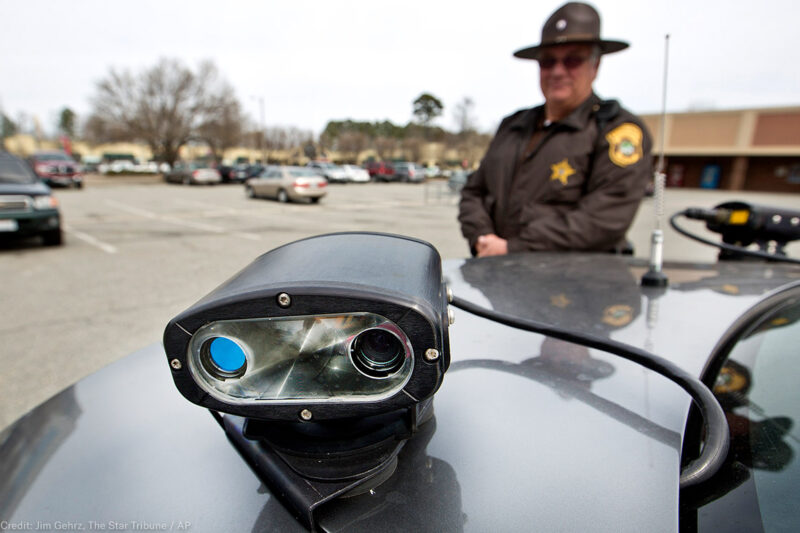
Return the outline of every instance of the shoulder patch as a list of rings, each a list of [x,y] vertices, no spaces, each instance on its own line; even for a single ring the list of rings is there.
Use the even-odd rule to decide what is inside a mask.
[[[643,156],[643,151],[642,147],[643,135],[641,128],[635,124],[631,123],[624,123],[606,134],[606,139],[609,144],[609,157],[612,162],[618,166],[622,167],[626,167],[639,161]]]

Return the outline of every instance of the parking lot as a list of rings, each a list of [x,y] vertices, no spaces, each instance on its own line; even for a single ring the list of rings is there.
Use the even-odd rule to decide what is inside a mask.
[[[445,259],[464,257],[468,252],[456,222],[456,199],[442,181],[419,184],[366,184],[330,185],[328,196],[318,205],[280,203],[246,198],[241,185],[202,187],[168,185],[155,178],[105,178],[91,175],[84,190],[56,190],[63,216],[66,244],[60,247],[43,247],[35,240],[0,245],[0,311],[4,319],[0,328],[0,430],[42,401],[91,372],[138,349],[159,341],[167,321],[261,254],[277,246],[306,236],[339,231],[362,230],[405,234],[432,242]],[[665,208],[669,214],[689,205],[708,207],[729,199],[747,199],[760,204],[794,206],[797,198],[790,195],[765,195],[669,190]],[[713,261],[717,252],[668,231],[664,255],[669,259]],[[645,199],[630,234],[638,256],[647,257],[653,210],[652,199]]]

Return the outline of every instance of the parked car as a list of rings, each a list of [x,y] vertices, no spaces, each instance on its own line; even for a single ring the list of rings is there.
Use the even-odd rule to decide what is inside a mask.
[[[331,183],[344,183],[348,181],[348,176],[344,169],[338,165],[324,161],[311,161],[305,166],[312,169],[318,174],[326,178]]]
[[[253,164],[249,164],[246,169],[246,174],[247,178],[246,179],[260,176],[264,171],[268,169],[268,166],[260,163],[255,163]]]
[[[250,165],[246,163],[240,163],[233,165],[222,165],[217,168],[221,173],[224,182],[229,182],[242,183],[251,176],[249,174]]]
[[[62,244],[61,220],[58,201],[51,193],[50,189],[23,159],[7,153],[0,151],[0,237],[24,237],[41,236],[45,245],[53,246]]]
[[[81,159],[82,170],[86,173],[92,173],[99,172],[99,166],[102,162],[102,157],[98,156],[84,155]]]
[[[218,164],[215,168],[220,174],[223,183],[231,183],[236,181],[233,174],[235,169],[234,166],[222,164]]]
[[[394,173],[391,181],[411,182],[416,183],[423,183],[426,179],[426,171],[424,166],[415,163],[405,162],[393,163]]]
[[[394,173],[394,169],[392,163],[385,161],[369,161],[366,166],[367,171],[373,181],[391,181]]]
[[[434,165],[430,165],[425,168],[426,175],[428,179],[431,179],[436,178],[441,176],[441,170],[438,166]]]
[[[248,197],[252,198],[269,197],[284,203],[291,201],[307,200],[312,203],[316,203],[327,194],[327,180],[312,169],[307,167],[287,166],[277,166],[266,169],[260,176],[248,179],[245,184],[245,192]]]
[[[463,170],[454,170],[450,175],[448,179],[448,186],[450,190],[457,193],[460,192],[466,183],[470,172]]]
[[[182,162],[177,162],[170,171],[164,174],[165,182],[180,183],[188,185],[195,184],[217,184],[222,182],[222,178],[217,169],[209,167],[207,163],[195,162],[188,163]]]
[[[82,166],[64,152],[58,151],[38,151],[29,157],[29,163],[38,176],[49,186],[57,186],[83,188],[83,179]]]
[[[342,165],[342,169],[343,169],[347,177],[347,182],[360,183],[365,183],[371,181],[370,175],[367,170],[363,168],[356,165],[351,165]]]
[[[138,160],[118,159],[107,164],[103,169],[103,174],[136,173],[139,165]]]

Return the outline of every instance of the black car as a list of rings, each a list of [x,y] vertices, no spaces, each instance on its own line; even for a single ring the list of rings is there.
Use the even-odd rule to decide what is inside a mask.
[[[28,237],[41,236],[45,245],[62,245],[61,219],[57,199],[51,195],[51,190],[37,175],[25,161],[8,153],[0,151],[0,237]]]
[[[236,181],[235,171],[235,167],[228,165],[220,164],[215,167],[219,173],[221,177],[223,183],[231,183]]]
[[[237,174],[237,179],[242,182],[247,180],[247,179],[260,176],[268,167],[264,165],[259,163],[246,165],[244,169],[244,176],[240,173]]]
[[[510,531],[791,531],[798,525],[800,387],[795,386],[800,364],[800,276],[796,265],[738,260],[708,264],[666,263],[667,286],[645,286],[640,281],[649,264],[633,257],[599,253],[527,253],[441,262],[428,244],[405,237],[346,233],[303,239],[263,255],[168,324],[164,340],[98,371],[37,408],[0,436],[0,517],[16,529],[59,523],[64,528],[217,531]],[[449,327],[448,301],[461,309]]]

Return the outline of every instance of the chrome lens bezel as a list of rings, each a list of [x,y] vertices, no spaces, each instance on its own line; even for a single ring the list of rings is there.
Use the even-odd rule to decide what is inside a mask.
[[[351,362],[356,369],[363,375],[371,379],[385,379],[389,378],[401,370],[404,363],[403,359],[408,356],[409,349],[405,344],[403,338],[395,330],[400,331],[397,327],[382,326],[365,329],[351,338],[348,350]],[[385,331],[398,340],[402,349],[404,350],[405,354],[398,354],[401,358],[399,364],[387,365],[387,369],[378,368],[379,365],[371,365],[360,361],[357,352],[356,354],[358,339],[371,331]]]
[[[223,403],[242,406],[307,404],[312,403],[374,403],[390,398],[401,391],[410,381],[415,365],[414,351],[408,336],[392,321],[381,315],[365,312],[254,318],[238,320],[223,320],[207,323],[196,331],[187,345],[187,362],[193,380],[202,390]],[[245,332],[249,328],[274,328],[282,333],[285,328],[298,327],[291,322],[311,322],[312,328],[298,330],[304,335],[310,335],[314,324],[331,320],[345,322],[349,319],[362,319],[368,324],[346,334],[334,328],[330,330],[336,337],[335,342],[322,348],[330,351],[330,363],[317,361],[313,363],[327,371],[317,389],[309,389],[307,395],[291,395],[298,379],[307,385],[311,382],[308,369],[301,367],[293,374],[297,360],[306,363],[302,358],[316,357],[320,350],[291,352],[292,342],[273,346],[251,342],[255,334]],[[355,339],[364,332],[378,328],[387,331],[401,342],[404,350],[402,363],[397,370],[385,376],[375,376],[361,371],[351,358],[351,351]],[[244,351],[246,361],[243,369],[228,373],[209,359],[208,346],[218,336],[235,342]],[[341,373],[344,392],[338,394],[330,393],[334,388],[337,371]],[[363,387],[357,390],[345,388],[354,383]],[[263,387],[253,385],[261,378],[266,380]],[[297,342],[299,337],[296,331],[288,337]],[[285,386],[288,390],[286,397],[280,397]],[[329,326],[325,325],[322,329],[325,334]],[[281,376],[284,382],[278,386]]]

